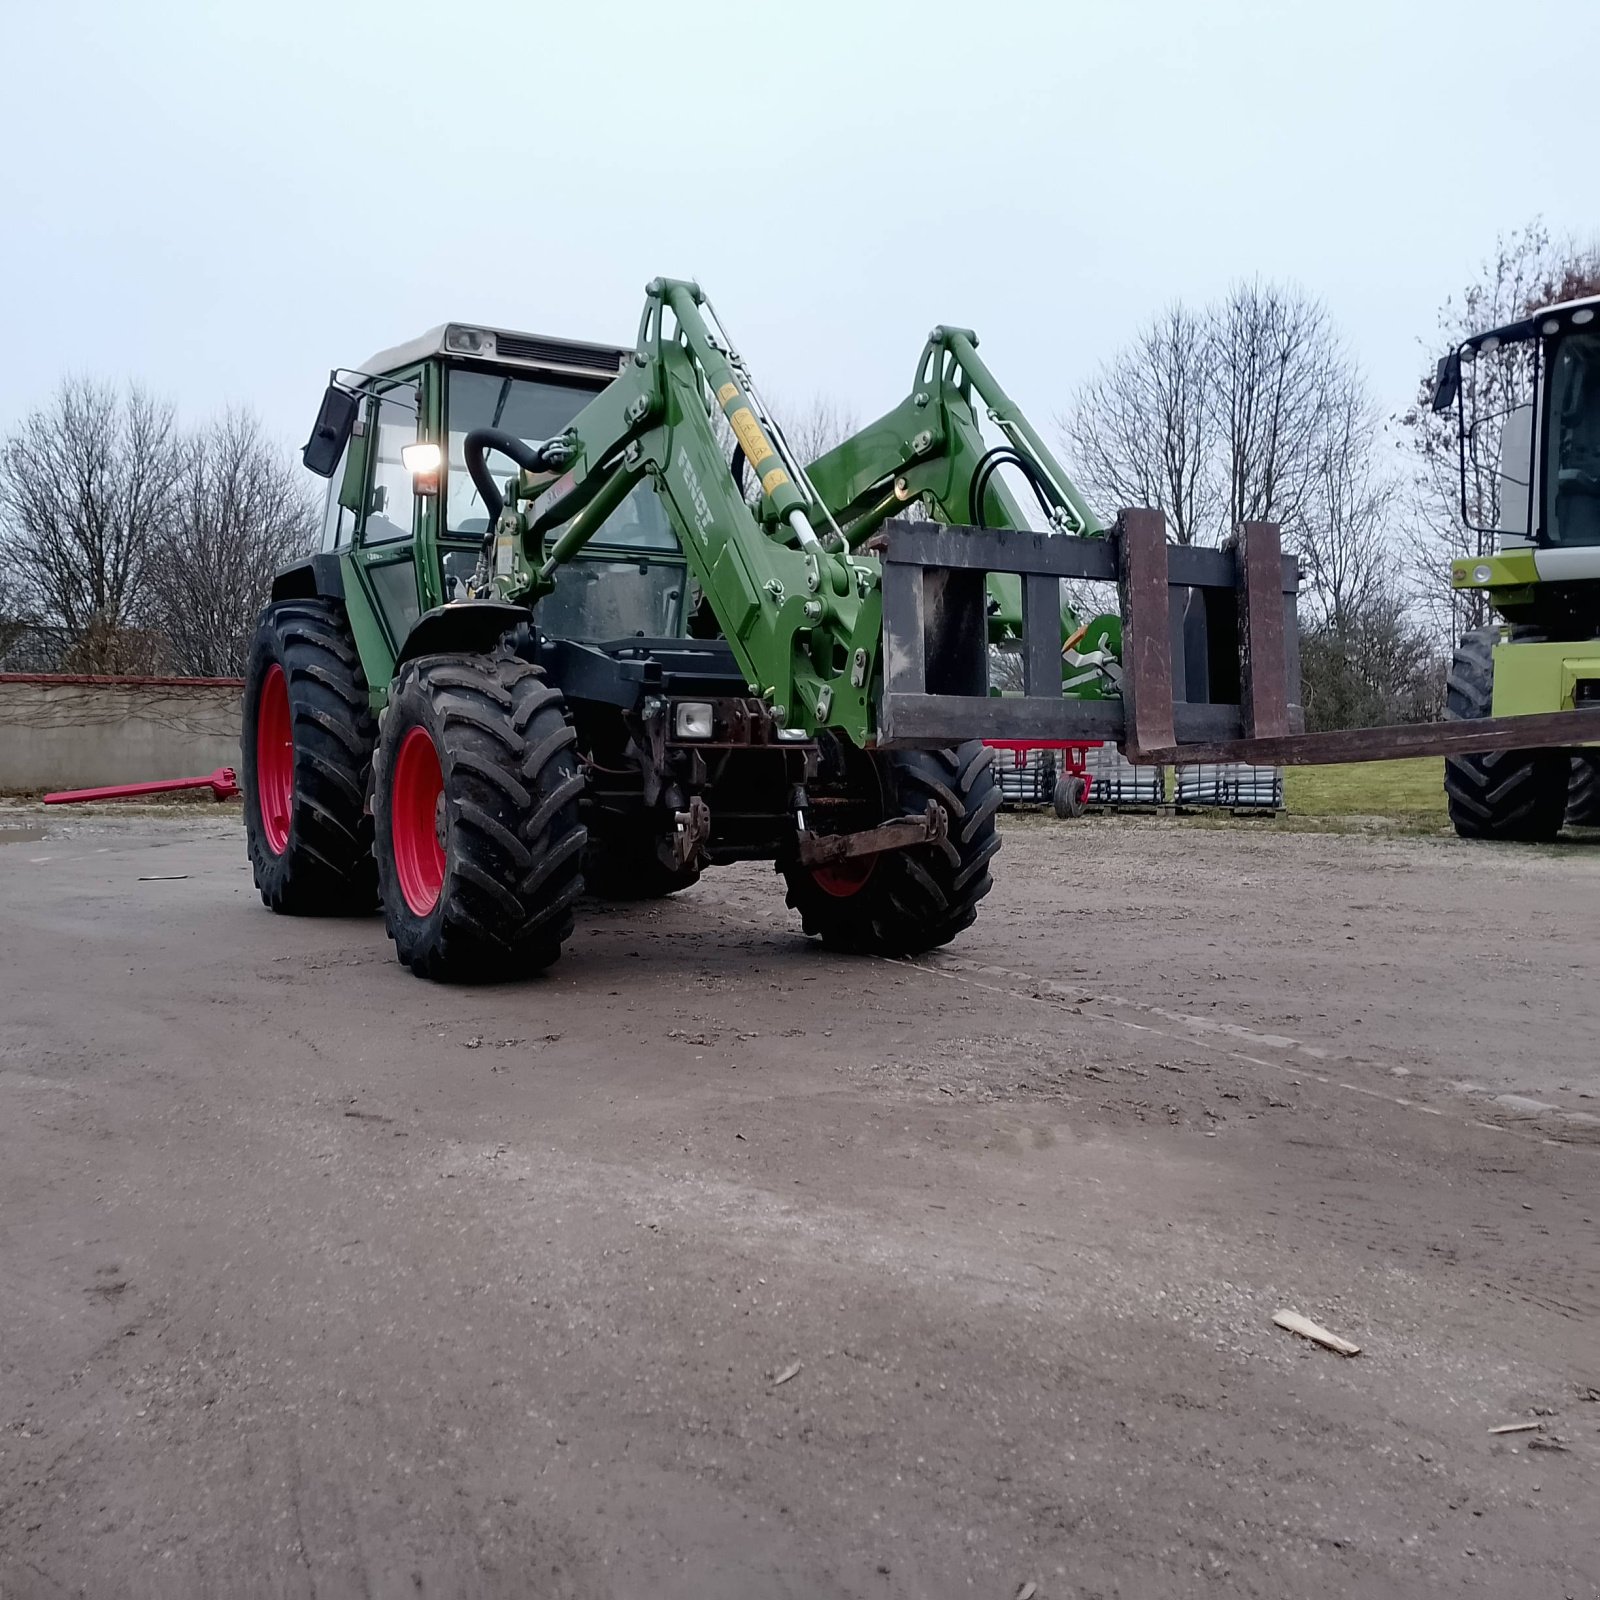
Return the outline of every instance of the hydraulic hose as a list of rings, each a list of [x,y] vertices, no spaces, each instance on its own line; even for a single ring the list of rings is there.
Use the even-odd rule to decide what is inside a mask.
[[[463,455],[468,474],[483,500],[488,517],[486,541],[492,537],[504,507],[504,499],[486,463],[486,453],[491,450],[499,451],[525,470],[540,471],[545,469],[544,445],[531,445],[513,435],[494,428],[479,428],[469,432],[463,441]]]
[[[1006,465],[1014,465],[1022,471],[1047,517],[1051,514],[1053,508],[1044,488],[1039,468],[1035,464],[1009,446],[996,446],[981,458],[971,480],[969,491],[969,516],[973,525],[981,528],[986,526],[983,516],[983,502],[990,480],[999,468]]]

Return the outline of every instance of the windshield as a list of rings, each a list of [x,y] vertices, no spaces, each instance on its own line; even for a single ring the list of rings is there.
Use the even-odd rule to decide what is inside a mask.
[[[1565,337],[1556,348],[1551,365],[1546,492],[1549,497],[1548,536],[1552,542],[1565,546],[1600,546],[1600,334],[1581,334]]]
[[[448,453],[445,524],[449,534],[480,538],[487,530],[487,512],[464,466],[463,441],[468,432],[481,427],[497,428],[529,443],[539,443],[561,432],[593,397],[594,391],[548,381],[452,368],[449,375],[447,423]],[[607,520],[596,539],[605,544],[652,550],[676,550],[676,543],[654,490],[646,483],[639,485]],[[489,468],[497,481],[511,477],[516,468],[503,456],[490,455]]]

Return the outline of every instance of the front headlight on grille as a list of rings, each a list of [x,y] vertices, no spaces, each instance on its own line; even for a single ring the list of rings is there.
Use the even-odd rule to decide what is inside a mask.
[[[675,709],[674,726],[676,738],[688,740],[711,739],[713,732],[713,709],[711,703],[693,702],[678,702]]]

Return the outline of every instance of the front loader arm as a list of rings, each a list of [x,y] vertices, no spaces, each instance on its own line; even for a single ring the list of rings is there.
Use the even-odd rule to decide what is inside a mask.
[[[1083,534],[1103,531],[1070,480],[975,353],[976,337],[967,330],[937,328],[923,351],[913,392],[902,404],[807,468],[798,462],[758,398],[748,372],[694,283],[661,279],[650,284],[633,364],[540,451],[541,469],[524,470],[496,529],[495,581],[504,598],[532,603],[553,589],[560,566],[575,557],[632,489],[648,476],[668,514],[684,555],[751,687],[769,705],[779,726],[838,729],[860,747],[872,743],[883,637],[880,563],[860,548],[873,531],[910,501],[922,502],[943,522],[1023,530],[1030,524],[998,470],[1020,470],[1055,531]],[[998,573],[991,578],[991,625],[1003,634],[1020,628],[1020,579]],[[761,490],[746,501],[710,418],[719,408]],[[986,449],[977,409],[979,403],[1007,443]]]
[[[977,336],[968,329],[935,327],[918,362],[912,393],[900,405],[809,465],[808,476],[844,528],[852,548],[862,543],[882,520],[908,501],[921,498],[944,523],[1022,529],[1028,520],[998,474],[1001,467],[1015,466],[1032,485],[1053,531],[1084,535],[1102,532],[1103,527],[1063,469],[977,355]],[[980,403],[1007,443],[991,450],[985,444],[977,408]]]
[[[659,279],[650,287],[633,366],[576,416],[563,435],[542,447],[546,470],[521,473],[514,503],[503,513],[496,537],[495,581],[505,598],[533,602],[553,589],[559,567],[574,558],[641,478],[650,478],[670,519],[690,570],[708,599],[753,693],[767,701],[778,724],[806,728],[835,726],[862,745],[870,741],[870,702],[882,630],[878,563],[848,552],[837,538],[826,548],[812,520],[827,514],[788,471],[792,461],[762,424],[741,362],[707,326],[697,285]],[[739,493],[710,417],[709,405],[718,404],[763,487],[760,504],[752,508]]]

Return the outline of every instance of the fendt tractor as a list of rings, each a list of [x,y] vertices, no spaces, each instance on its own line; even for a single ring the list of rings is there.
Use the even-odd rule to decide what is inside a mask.
[[[878,723],[886,654],[880,530],[909,513],[978,530],[1030,528],[1002,470],[1034,500],[1050,533],[1095,538],[1104,532],[1058,463],[987,370],[969,330],[935,328],[901,404],[811,464],[798,461],[698,285],[664,278],[651,284],[633,349],[450,323],[332,377],[303,460],[330,483],[320,551],[279,573],[250,652],[245,693],[242,782],[253,876],[268,907],[287,913],[362,913],[380,903],[400,959],[420,975],[457,981],[529,973],[554,961],[572,930],[578,895],[668,896],[721,862],[773,860],[806,932],[841,950],[907,954],[940,946],[970,924],[991,882],[1000,792],[981,741],[914,738],[888,749]],[[1023,582],[1002,569],[984,577],[975,617],[986,642],[1020,637]],[[1060,588],[1050,580],[1051,694],[1062,694]]]
[[[1455,590],[1483,590],[1502,623],[1467,632],[1456,651],[1448,684],[1447,717],[1472,719],[1600,709],[1600,295],[1547,307],[1518,322],[1471,337],[1441,359],[1434,393],[1434,410],[1457,412],[1462,522],[1492,543],[1492,553],[1454,561],[1450,578]],[[1600,825],[1600,750],[1529,747],[1447,757],[1445,783],[1451,820],[1463,837],[1534,841],[1553,839],[1565,822]],[[1499,423],[1498,484],[1485,485],[1475,441]],[[1476,526],[1482,507],[1498,508],[1493,526]],[[1517,402],[1501,416],[1507,396]]]

